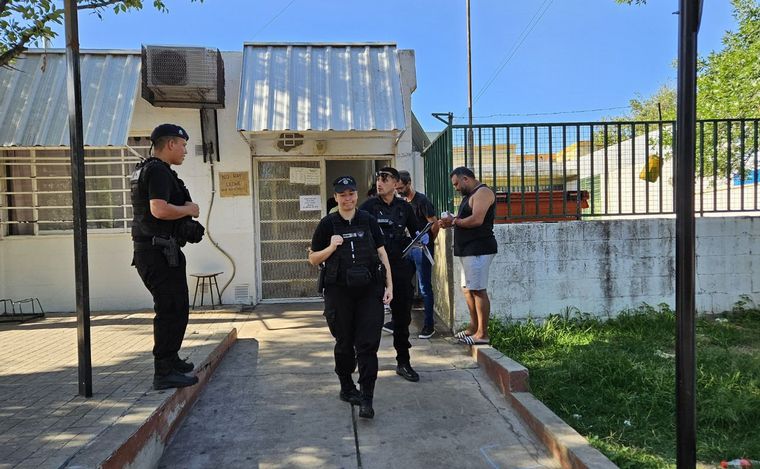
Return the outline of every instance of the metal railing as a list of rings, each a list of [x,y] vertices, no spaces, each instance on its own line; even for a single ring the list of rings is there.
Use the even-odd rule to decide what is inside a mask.
[[[453,167],[464,166],[471,168],[479,180],[494,188],[497,194],[497,218],[502,221],[553,221],[600,217],[636,217],[674,214],[674,143],[675,121],[631,121],[571,123],[520,124],[450,125],[424,150],[426,193],[440,210],[452,210],[458,201],[448,176]],[[708,213],[758,211],[760,206],[758,151],[758,118],[700,120],[697,124],[695,191],[695,212],[701,215]]]

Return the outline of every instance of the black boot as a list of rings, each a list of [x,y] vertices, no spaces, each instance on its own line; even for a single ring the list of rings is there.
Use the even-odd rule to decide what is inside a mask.
[[[375,414],[373,407],[373,396],[374,386],[366,386],[362,385],[361,390],[361,395],[359,415],[362,418],[372,419]]]
[[[342,401],[350,403],[352,405],[360,405],[360,400],[361,394],[356,388],[354,383],[350,375],[348,376],[338,376],[341,384],[341,389],[339,397]]]
[[[183,360],[176,354],[172,360],[173,369],[182,373],[191,373],[194,369],[194,363]]]
[[[413,369],[409,363],[406,363],[397,365],[396,374],[397,374],[407,380],[412,382],[416,382],[420,380],[418,373]]]
[[[199,382],[197,376],[188,376],[180,372],[174,368],[174,358],[154,360],[154,371],[155,369],[153,384],[154,390],[160,390],[172,388],[180,388],[194,385]]]

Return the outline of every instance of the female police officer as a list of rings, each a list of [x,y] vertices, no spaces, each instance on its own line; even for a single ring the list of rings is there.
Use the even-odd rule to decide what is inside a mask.
[[[340,399],[355,405],[360,405],[360,417],[373,419],[374,413],[372,402],[378,370],[377,352],[380,344],[383,315],[383,303],[388,304],[392,301],[393,285],[382,233],[375,218],[368,213],[356,208],[358,197],[354,177],[344,175],[333,182],[338,211],[327,215],[320,222],[313,235],[309,261],[312,265],[325,264],[323,268],[324,282],[325,315],[330,331],[336,340],[334,351],[335,371],[339,378],[341,387]],[[360,392],[356,389],[351,375],[358,363],[359,371]]]

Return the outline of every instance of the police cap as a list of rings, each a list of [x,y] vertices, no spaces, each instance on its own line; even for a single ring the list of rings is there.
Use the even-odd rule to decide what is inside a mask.
[[[351,176],[342,176],[337,178],[333,181],[334,191],[336,193],[341,193],[347,190],[351,190],[356,191],[357,187],[355,179]]]
[[[180,126],[173,124],[166,123],[158,126],[153,130],[150,136],[150,140],[154,145],[157,141],[157,140],[163,137],[179,137],[189,141],[189,136],[187,132]]]

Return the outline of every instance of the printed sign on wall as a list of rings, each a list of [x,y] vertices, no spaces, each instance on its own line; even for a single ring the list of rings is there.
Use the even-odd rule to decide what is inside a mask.
[[[220,193],[221,197],[250,196],[249,178],[247,170],[242,172],[220,172],[219,177]]]
[[[300,195],[299,198],[299,207],[301,211],[321,211],[321,197],[318,195]]]
[[[290,170],[290,184],[320,185],[320,168],[291,167]]]

